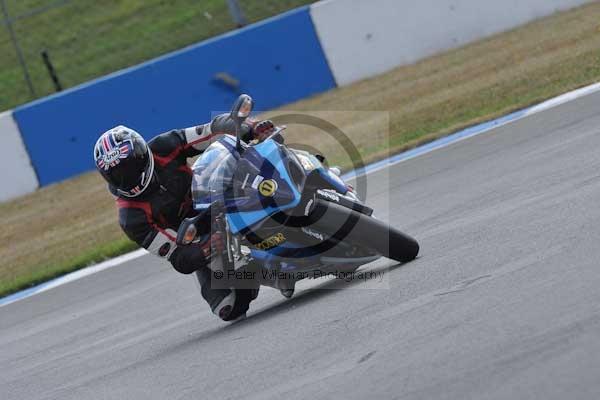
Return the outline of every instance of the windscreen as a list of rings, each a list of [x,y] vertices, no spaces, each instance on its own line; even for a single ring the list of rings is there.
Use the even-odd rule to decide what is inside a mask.
[[[212,202],[221,198],[225,190],[232,186],[233,177],[237,162],[236,158],[222,141],[224,141],[228,144],[235,146],[235,139],[229,136],[225,136],[218,141],[211,144],[192,166],[193,173],[192,190],[192,195],[194,203],[194,208],[199,209],[206,208]]]

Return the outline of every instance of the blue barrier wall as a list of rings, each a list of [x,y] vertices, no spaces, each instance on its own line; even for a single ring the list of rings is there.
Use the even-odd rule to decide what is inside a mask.
[[[16,109],[14,114],[41,185],[52,183],[89,170],[93,168],[92,148],[100,133],[118,124],[124,124],[139,131],[149,138],[161,132],[174,128],[191,126],[208,121],[213,112],[227,110],[240,92],[249,93],[255,98],[257,109],[270,109],[335,87],[335,83],[318,39],[307,6],[234,32],[198,44],[160,58]],[[225,72],[239,81],[239,90],[229,87],[214,77]]]

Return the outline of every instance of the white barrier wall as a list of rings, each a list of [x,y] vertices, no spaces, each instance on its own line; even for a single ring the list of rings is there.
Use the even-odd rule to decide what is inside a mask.
[[[38,187],[38,180],[25,147],[19,131],[12,117],[12,112],[8,111],[0,114],[0,202],[8,200],[35,191]]]
[[[327,0],[311,5],[311,15],[327,58],[338,85],[343,85],[382,73],[401,65],[409,64],[444,50],[450,49],[517,26],[547,15],[590,2],[590,0]]]

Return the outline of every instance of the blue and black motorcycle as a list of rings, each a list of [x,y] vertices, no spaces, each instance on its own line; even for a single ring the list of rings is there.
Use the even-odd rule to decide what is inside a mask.
[[[277,127],[271,135],[260,143],[249,145],[241,141],[241,125],[253,109],[253,99],[247,95],[240,95],[230,114],[237,126],[237,137],[224,136],[210,145],[194,164],[192,190],[194,206],[199,212],[198,217],[186,219],[178,231],[178,243],[183,246],[202,239],[198,233],[199,220],[205,224],[208,213],[213,231],[220,231],[225,239],[223,255],[212,259],[211,269],[227,275],[250,264],[261,267],[256,275],[262,284],[277,288],[288,298],[292,295],[295,282],[307,276],[352,271],[383,256],[401,262],[413,260],[419,252],[419,245],[415,239],[373,217],[373,210],[364,204],[340,177],[339,172],[323,165],[323,158],[304,151],[290,148],[284,144],[283,127]]]

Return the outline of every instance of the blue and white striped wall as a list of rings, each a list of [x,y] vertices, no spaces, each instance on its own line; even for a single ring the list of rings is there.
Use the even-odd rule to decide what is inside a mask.
[[[34,191],[37,187],[63,180],[94,168],[90,150],[99,134],[117,124],[126,124],[144,133],[148,138],[174,127],[184,127],[207,121],[215,110],[226,110],[240,92],[252,93],[261,109],[270,109],[381,73],[437,53],[519,25],[540,17],[585,3],[590,0],[508,0],[501,2],[486,0],[328,0],[294,10],[239,30],[206,41],[17,108],[0,116],[0,168],[0,202]]]

